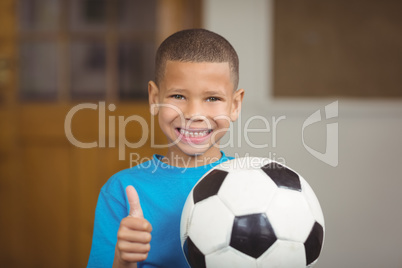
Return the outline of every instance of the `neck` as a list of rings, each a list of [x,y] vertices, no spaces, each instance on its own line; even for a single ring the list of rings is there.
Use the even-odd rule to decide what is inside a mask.
[[[212,152],[207,152],[203,154],[197,155],[188,155],[182,152],[177,152],[173,150],[169,150],[165,157],[164,157],[162,161],[167,164],[172,166],[189,168],[190,167],[197,167],[207,165],[217,161],[222,157],[222,154],[219,149],[217,149]]]

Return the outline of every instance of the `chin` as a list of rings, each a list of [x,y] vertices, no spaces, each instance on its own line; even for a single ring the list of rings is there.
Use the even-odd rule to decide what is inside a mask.
[[[205,147],[201,148],[195,148],[190,146],[180,147],[179,146],[179,150],[188,156],[193,157],[201,156],[209,152],[214,150],[214,147],[213,145],[209,145],[205,144]],[[215,148],[216,149],[220,152],[219,148]]]
[[[194,157],[200,156],[204,154],[204,153],[208,151],[204,149],[205,150],[198,149],[200,150],[196,150],[192,149],[194,150],[181,150],[183,153],[189,156]]]

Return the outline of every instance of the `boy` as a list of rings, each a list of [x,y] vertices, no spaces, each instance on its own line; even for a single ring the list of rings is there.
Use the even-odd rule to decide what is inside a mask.
[[[151,113],[157,115],[161,129],[168,139],[169,147],[166,156],[154,155],[153,159],[130,169],[118,172],[104,185],[100,193],[96,210],[92,247],[88,267],[143,267],[168,267],[173,268],[188,267],[181,249],[180,236],[180,224],[181,212],[188,194],[205,172],[228,159],[219,148],[219,143],[232,122],[238,118],[244,93],[243,89],[237,89],[238,81],[238,58],[236,52],[227,40],[212,32],[202,29],[192,29],[178,32],[167,38],[158,48],[156,59],[155,82],[149,82],[148,88]]]

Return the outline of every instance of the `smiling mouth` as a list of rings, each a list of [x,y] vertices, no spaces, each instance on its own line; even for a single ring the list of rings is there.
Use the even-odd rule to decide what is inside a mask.
[[[201,138],[206,136],[210,134],[213,130],[211,129],[191,130],[181,128],[177,128],[177,131],[183,136],[189,138]]]

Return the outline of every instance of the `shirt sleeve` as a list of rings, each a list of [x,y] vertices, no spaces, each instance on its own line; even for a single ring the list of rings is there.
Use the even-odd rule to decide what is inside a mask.
[[[105,190],[106,187],[103,187],[99,195],[99,196],[95,213],[94,229],[93,234],[92,245],[87,268],[95,268],[112,267],[115,253],[115,247],[117,240],[117,232],[122,219],[127,216],[127,209],[123,200],[119,200],[110,193]]]

